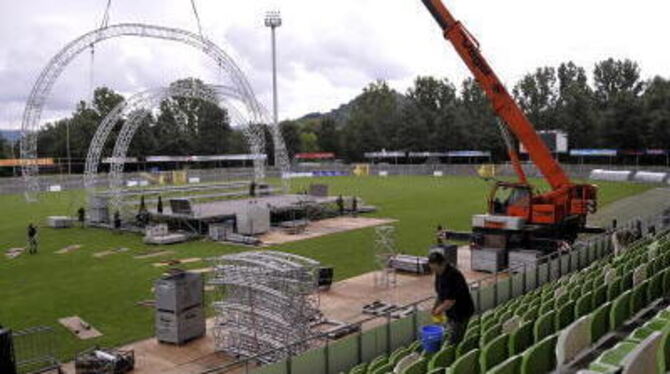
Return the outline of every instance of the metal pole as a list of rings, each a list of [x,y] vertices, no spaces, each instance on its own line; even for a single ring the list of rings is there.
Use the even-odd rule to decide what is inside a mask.
[[[274,118],[273,116],[274,125],[278,125],[278,103],[277,88],[277,84],[276,53],[276,40],[275,31],[276,27],[272,25],[271,29],[272,45],[272,55],[273,77],[273,110]]]
[[[70,136],[69,125],[69,121],[66,121],[66,151],[68,166],[68,175],[71,175],[71,162],[70,143]]]

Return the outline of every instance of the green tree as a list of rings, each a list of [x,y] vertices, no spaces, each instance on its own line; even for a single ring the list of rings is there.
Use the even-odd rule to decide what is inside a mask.
[[[506,150],[498,125],[499,118],[495,115],[489,100],[474,79],[468,78],[462,82],[460,105],[458,107],[457,120],[462,128],[466,130],[466,136],[462,139],[463,143],[463,148],[467,148],[477,150],[490,150],[498,157],[504,157]]]
[[[559,128],[556,119],[556,107],[559,95],[558,94],[557,82],[555,69],[550,67],[539,68],[532,74],[526,74],[514,88],[513,92],[519,105],[524,111],[529,119],[538,130],[551,130]]]
[[[659,148],[666,149],[670,143],[670,81],[661,77],[657,76],[649,82],[642,98],[643,103],[644,121],[648,126],[648,135],[644,141],[647,148]]]
[[[355,101],[344,130],[344,146],[345,156],[349,161],[362,160],[364,152],[390,148],[392,136],[395,132],[399,119],[400,107],[398,101],[398,93],[394,91],[383,81],[377,81],[364,88],[363,92]]]
[[[634,149],[643,147],[643,140],[646,136],[647,131],[646,124],[643,119],[641,94],[644,89],[644,85],[640,78],[640,70],[638,64],[629,60],[615,60],[611,58],[596,64],[594,71],[595,96],[598,107],[599,131],[597,135],[600,141],[600,145],[613,148]]]
[[[560,64],[557,71],[559,90],[559,96],[557,106],[556,120],[559,124],[557,127],[566,131],[568,136],[568,140],[570,148],[581,148],[594,147],[597,145],[592,136],[585,136],[585,134],[594,134],[596,129],[596,119],[594,95],[588,84],[585,70],[571,62]]]
[[[318,149],[325,152],[332,152],[338,155],[341,151],[341,145],[340,134],[337,127],[337,123],[332,119],[328,117],[324,117],[320,122],[316,130]]]
[[[295,121],[282,121],[280,125],[282,135],[289,157],[292,157],[296,154],[301,152],[301,142],[299,124]]]

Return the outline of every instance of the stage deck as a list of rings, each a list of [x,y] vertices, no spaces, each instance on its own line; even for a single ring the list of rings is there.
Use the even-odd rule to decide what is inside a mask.
[[[149,209],[150,213],[158,217],[171,218],[185,218],[201,220],[208,220],[234,216],[240,212],[244,212],[251,203],[262,205],[268,205],[273,212],[294,208],[304,204],[321,204],[334,203],[338,197],[319,197],[308,195],[289,194],[285,195],[277,195],[261,196],[253,198],[235,199],[214,201],[198,203],[192,203],[191,207],[193,214],[189,215],[179,214],[173,214],[168,201],[164,201],[164,209],[162,214],[158,213],[155,208]]]

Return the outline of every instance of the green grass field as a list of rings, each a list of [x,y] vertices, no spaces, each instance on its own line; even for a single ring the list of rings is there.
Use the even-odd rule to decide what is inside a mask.
[[[104,230],[75,228],[63,230],[41,228],[39,234],[40,244],[38,256],[25,255],[13,260],[0,255],[0,324],[16,329],[39,325],[52,326],[56,330],[61,348],[60,357],[70,360],[76,352],[94,345],[113,346],[153,336],[153,313],[151,308],[136,306],[137,301],[152,298],[151,289],[153,282],[165,269],[151,266],[158,258],[140,260],[132,258],[139,253],[154,248],[143,244],[139,235],[126,234],[116,235]],[[468,177],[447,177],[441,178],[412,176],[408,177],[337,177],[293,181],[293,189],[301,190],[311,183],[328,183],[332,194],[357,195],[381,209],[371,216],[397,218],[397,247],[406,253],[423,254],[433,241],[433,232],[436,224],[446,224],[450,229],[469,230],[470,215],[483,211],[489,186],[480,179]],[[335,266],[337,279],[344,279],[373,269],[373,229],[369,228],[278,246],[273,248],[308,256]],[[30,221],[42,223],[47,215],[75,214],[73,201],[80,201],[82,191],[44,195],[38,204],[27,204],[20,195],[0,195],[0,250],[25,246],[25,228]],[[205,240],[165,247],[178,253],[174,257],[209,257],[246,249],[242,247],[222,245]],[[57,323],[56,319],[77,314],[102,332],[104,337],[86,341],[78,340]],[[625,183],[599,183],[601,205],[649,189],[645,185]],[[92,253],[125,246],[131,250],[101,258],[92,257]],[[68,254],[59,255],[52,253],[71,244],[80,244],[83,248]],[[188,265],[192,268],[208,266],[202,262]]]

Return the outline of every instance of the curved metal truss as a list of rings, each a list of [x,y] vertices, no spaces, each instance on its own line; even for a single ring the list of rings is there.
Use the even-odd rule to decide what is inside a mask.
[[[255,125],[264,117],[264,112],[254,112],[252,108],[248,108],[244,105],[241,94],[235,88],[219,85],[206,85],[192,84],[192,81],[184,81],[165,88],[154,89],[139,93],[118,104],[104,119],[98,128],[90,145],[86,162],[84,179],[86,188],[90,195],[99,184],[98,177],[98,169],[103,148],[113,128],[119,123],[124,122],[118,134],[110,161],[109,185],[112,196],[111,207],[114,211],[121,210],[121,188],[123,184],[123,178],[122,174],[128,149],[136,132],[142,124],[144,119],[151,114],[151,109],[159,106],[161,102],[177,97],[199,99],[226,108],[232,124],[242,129],[252,154],[260,154],[264,152],[265,146],[265,136],[262,126]],[[254,161],[254,179],[261,180],[265,178],[265,161],[257,157]]]
[[[225,81],[230,83],[240,94],[240,98],[247,108],[252,108],[252,112],[263,113],[262,123],[273,124],[256,99],[251,86],[242,72],[230,56],[213,42],[197,34],[185,30],[160,26],[141,24],[118,24],[97,29],[83,35],[69,43],[56,54],[50,60],[41,72],[31,91],[22,117],[21,158],[28,160],[36,159],[37,149],[37,138],[42,112],[45,104],[50,95],[53,86],[64,69],[75,57],[88,48],[104,40],[125,36],[130,36],[173,41],[193,47],[199,50],[215,62],[219,67]],[[39,185],[37,178],[39,171],[37,164],[27,161],[22,165],[22,173],[26,187],[26,198],[31,201],[35,200]],[[275,153],[275,165],[282,171],[288,171],[289,163],[284,144],[278,126],[271,126]]]

